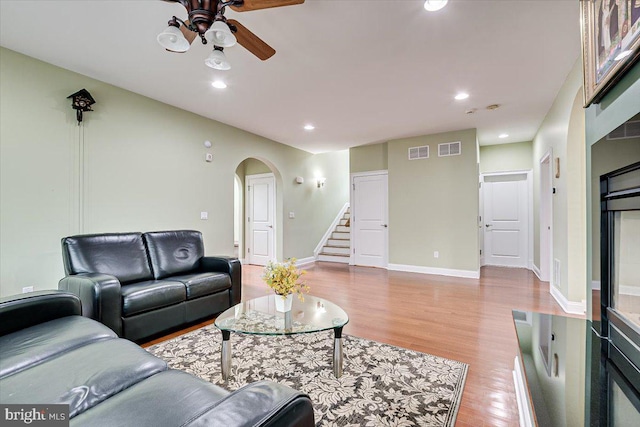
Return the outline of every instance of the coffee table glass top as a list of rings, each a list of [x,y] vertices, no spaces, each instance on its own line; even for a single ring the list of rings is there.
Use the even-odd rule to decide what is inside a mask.
[[[308,295],[304,295],[304,302],[300,301],[297,296],[293,296],[292,311],[285,313],[276,311],[274,298],[279,297],[274,294],[242,302],[228,309],[218,316],[214,325],[221,330],[251,334],[272,335],[285,335],[316,332],[342,327],[348,323],[348,316],[344,310],[332,302],[316,297]]]

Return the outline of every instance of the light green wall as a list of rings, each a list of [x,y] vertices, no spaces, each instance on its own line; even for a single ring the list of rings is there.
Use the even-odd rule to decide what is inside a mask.
[[[497,172],[524,170],[528,170],[532,169],[533,161],[533,143],[530,141],[524,142],[484,146],[480,146],[480,173]]]
[[[478,217],[478,169],[476,129],[466,130],[388,141],[389,218],[389,263],[468,271],[479,271]],[[461,156],[438,157],[438,143],[462,142],[462,152]],[[429,145],[431,156],[427,160],[410,161],[407,154],[410,147]],[[439,258],[434,258],[433,251],[439,251]]]
[[[350,169],[351,173],[355,173],[373,171],[384,170],[388,170],[388,143],[383,143],[356,147],[349,149]]]
[[[591,232],[592,258],[591,256],[592,280],[596,281],[600,281],[600,228],[599,177],[604,174],[628,165],[636,161],[640,161],[640,138],[627,139],[621,140],[608,140],[604,138],[591,147]]]
[[[349,199],[348,152],[314,155],[196,115],[2,48],[0,52],[0,150],[1,156],[0,227],[0,294],[5,295],[19,293],[24,286],[34,286],[36,290],[56,288],[63,272],[59,239],[71,234],[188,228],[202,230],[207,254],[233,254],[233,194],[235,169],[245,158],[257,158],[275,169],[281,183],[278,213],[296,211],[295,220],[279,218],[278,257],[309,257],[338,212]],[[85,113],[84,125],[78,126],[67,96],[85,87],[97,101],[93,112]],[[328,181],[323,189],[317,189],[312,183],[315,171],[321,171]],[[204,161],[205,152],[213,152],[214,160],[210,164]],[[298,174],[308,180],[301,186],[293,183]],[[209,221],[199,220],[201,211],[209,211]],[[205,139],[214,142],[211,150],[202,146]]]
[[[245,175],[252,175],[268,173],[272,172],[270,168],[266,164],[261,161],[256,159],[251,158],[247,159],[243,162],[244,167]]]
[[[542,123],[533,141],[534,201],[534,263],[536,268],[540,268],[540,223],[539,219],[540,199],[540,160],[552,147],[554,171],[553,185],[556,190],[552,200],[553,210],[553,258],[560,262],[560,282],[553,284],[569,302],[580,303],[586,299],[586,239],[585,235],[586,219],[586,187],[584,181],[585,172],[584,127],[584,113],[581,106],[582,98],[582,70],[581,63],[578,59],[557,95],[552,106]],[[555,158],[560,160],[560,178],[555,177]],[[550,276],[553,282],[553,265]]]
[[[633,117],[640,113],[640,72],[640,62],[635,64],[632,68],[620,81],[602,100],[599,104],[595,104],[588,107],[585,114],[587,159],[586,165],[587,201],[588,206],[592,206],[592,152],[590,148],[613,130]],[[592,217],[592,210],[588,208],[586,232],[588,236],[587,253],[588,264],[587,269],[587,282],[588,292],[591,293],[592,272],[594,268],[591,264],[594,251],[598,245],[593,245],[594,238],[592,234],[594,227],[598,227],[598,221]],[[588,298],[588,318],[592,317],[592,299]],[[629,158],[629,164],[640,159],[636,158]],[[614,141],[608,141],[604,144],[612,143]],[[596,276],[595,280],[600,277]]]

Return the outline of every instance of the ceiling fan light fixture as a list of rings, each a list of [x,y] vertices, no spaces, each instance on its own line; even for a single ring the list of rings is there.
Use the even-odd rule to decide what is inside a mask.
[[[216,46],[211,54],[206,58],[205,63],[208,67],[218,70],[230,70],[231,66],[221,48],[219,48]]]
[[[212,25],[205,33],[205,37],[207,41],[211,42],[213,45],[223,47],[230,47],[236,44],[237,40],[235,36],[228,25],[221,20],[216,20]]]
[[[437,11],[445,7],[448,1],[449,0],[426,0],[424,4],[424,8],[428,11]]]
[[[184,36],[178,27],[170,25],[161,33],[157,36],[157,40],[161,46],[170,51],[175,52],[185,52],[190,48],[190,44]]]

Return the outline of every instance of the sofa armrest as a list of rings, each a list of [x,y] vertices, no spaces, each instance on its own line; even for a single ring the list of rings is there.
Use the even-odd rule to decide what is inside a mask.
[[[238,258],[221,256],[206,256],[201,258],[200,269],[205,272],[223,272],[229,274],[231,278],[231,299],[230,303],[232,306],[240,303],[241,299],[242,278],[241,277],[241,264]]]
[[[236,427],[247,426],[270,427],[311,427],[315,425],[313,408],[309,396],[284,385],[268,381],[260,381],[248,385],[236,391],[216,402],[204,412],[198,414],[189,422],[184,424],[189,427],[204,426],[217,426]]]
[[[59,318],[69,316],[81,314],[81,305],[78,297],[70,293],[53,290],[51,291],[41,291],[10,296],[0,299],[0,336],[4,335],[42,323]]]
[[[122,321],[121,314],[122,310],[121,301],[121,285],[119,281],[116,277],[109,275],[97,273],[88,273],[68,276],[60,280],[58,288],[70,292],[78,296],[82,305],[82,312],[83,316],[96,320],[110,328],[121,337],[122,335]]]

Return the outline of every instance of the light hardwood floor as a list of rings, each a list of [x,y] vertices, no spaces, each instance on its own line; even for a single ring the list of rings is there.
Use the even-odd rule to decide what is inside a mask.
[[[514,358],[517,353],[517,340],[511,314],[513,308],[562,315],[563,311],[550,294],[548,283],[540,282],[532,272],[526,269],[482,267],[480,280],[388,271],[380,269],[319,262],[308,268],[304,279],[311,288],[311,294],[327,299],[339,305],[349,314],[350,320],[344,333],[461,361],[470,365],[456,426],[464,427],[503,426],[518,426],[518,415],[512,373]],[[243,300],[266,295],[268,290],[260,278],[262,267],[244,265],[243,270]],[[149,342],[145,346],[160,342],[213,322],[210,320]]]

